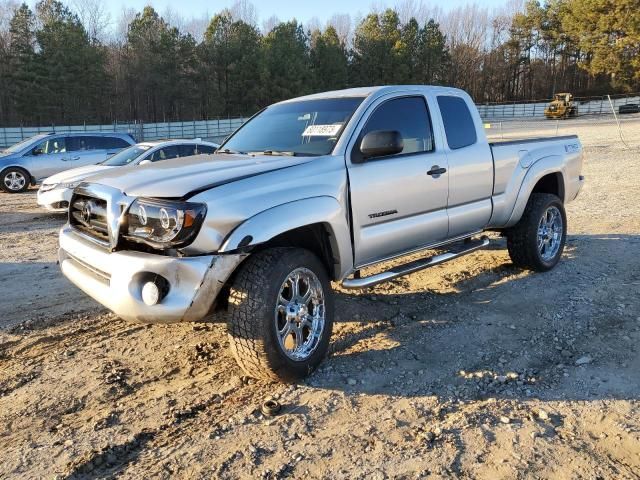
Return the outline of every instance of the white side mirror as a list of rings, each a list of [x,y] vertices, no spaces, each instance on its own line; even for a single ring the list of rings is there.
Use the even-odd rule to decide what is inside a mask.
[[[152,160],[146,159],[144,160],[143,160],[138,164],[141,165],[145,165],[153,163],[150,161]]]

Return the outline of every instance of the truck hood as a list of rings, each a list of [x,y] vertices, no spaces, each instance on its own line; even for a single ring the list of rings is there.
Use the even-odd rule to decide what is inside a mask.
[[[48,185],[62,183],[72,183],[84,180],[86,178],[91,175],[109,170],[115,167],[100,165],[90,165],[67,170],[59,173],[45,179],[42,183]]]
[[[301,164],[311,161],[313,157],[265,156],[257,156],[230,154],[217,154],[213,155],[200,155],[163,161],[131,168],[127,167],[113,169],[91,177],[91,182],[116,188],[128,196],[145,197],[184,198],[222,184],[268,172]]]

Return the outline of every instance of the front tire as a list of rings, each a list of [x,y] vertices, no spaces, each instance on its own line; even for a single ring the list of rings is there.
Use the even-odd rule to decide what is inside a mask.
[[[306,377],[317,367],[327,353],[333,325],[333,298],[327,272],[321,261],[310,251],[298,248],[272,248],[252,255],[240,266],[232,281],[229,298],[228,334],[232,352],[238,363],[247,375],[262,379],[291,382]]]
[[[540,272],[548,271],[554,267],[560,259],[565,245],[567,224],[566,215],[562,201],[555,194],[533,193],[530,198],[520,221],[507,232],[507,244],[509,255],[516,266]]]
[[[0,188],[7,193],[20,193],[26,191],[29,187],[31,177],[27,171],[18,167],[10,167],[0,172]]]

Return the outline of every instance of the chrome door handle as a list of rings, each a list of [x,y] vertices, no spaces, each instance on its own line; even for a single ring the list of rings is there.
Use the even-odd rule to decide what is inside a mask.
[[[439,167],[438,165],[435,165],[431,167],[431,168],[427,173],[427,175],[434,176],[438,176],[447,172],[446,168]]]
[[[80,158],[78,155],[77,157],[67,158],[69,157],[63,158],[61,160],[66,162],[67,161],[76,161],[80,159]]]

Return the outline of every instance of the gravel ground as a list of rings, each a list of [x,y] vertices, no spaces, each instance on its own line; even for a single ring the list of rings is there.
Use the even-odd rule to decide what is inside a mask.
[[[245,378],[230,355],[224,325],[214,324],[146,326],[124,323],[79,292],[60,275],[56,263],[56,232],[65,219],[36,209],[34,192],[0,198],[0,478],[174,477],[201,478],[473,478],[640,479],[640,172],[639,167],[640,121],[625,123],[625,135],[632,148],[623,148],[614,125],[564,124],[560,133],[578,132],[585,146],[587,184],[578,199],[568,206],[569,236],[563,261],[550,273],[533,274],[512,268],[502,240],[496,237],[492,248],[357,294],[337,289],[337,321],[330,356],[313,376],[298,385],[269,384]],[[265,419],[258,406],[268,395],[279,399],[284,408],[278,416]]]

